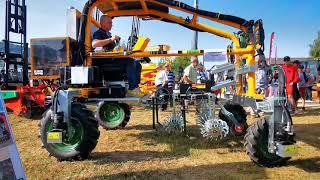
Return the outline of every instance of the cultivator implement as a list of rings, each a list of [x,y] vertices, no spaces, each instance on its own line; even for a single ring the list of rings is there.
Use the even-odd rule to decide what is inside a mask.
[[[127,49],[116,49],[112,51],[93,51],[92,46],[92,30],[100,27],[99,21],[91,16],[95,10],[110,17],[134,16],[139,19],[161,21],[180,25],[191,30],[208,33],[231,40],[233,44],[226,48],[229,63],[211,70],[213,74],[230,69],[236,69],[234,80],[198,85],[182,85],[176,99],[182,111],[173,113],[163,127],[171,132],[175,130],[187,132],[186,113],[190,101],[194,101],[196,105],[198,101],[205,102],[206,106],[197,106],[199,119],[198,124],[202,134],[205,138],[216,139],[222,138],[230,134],[240,136],[245,134],[246,146],[249,155],[252,160],[260,165],[269,167],[279,165],[287,161],[295,150],[294,137],[291,118],[284,105],[285,100],[275,100],[272,107],[274,111],[270,118],[259,120],[247,130],[246,115],[241,103],[246,102],[257,110],[264,104],[256,104],[256,99],[264,99],[256,94],[255,73],[256,65],[255,56],[264,60],[264,32],[262,20],[247,20],[237,17],[194,8],[182,2],[174,0],[88,0],[81,12],[72,8],[68,10],[67,37],[53,38],[40,38],[32,39],[30,45],[31,79],[40,81],[43,86],[33,87],[29,86],[26,34],[26,8],[24,0],[7,0],[5,52],[0,54],[5,64],[5,68],[1,77],[2,90],[6,90],[3,95],[7,98],[7,106],[13,109],[15,114],[28,112],[29,107],[42,107],[49,106],[43,116],[40,131],[43,147],[53,156],[60,160],[86,159],[96,146],[100,133],[98,127],[100,123],[106,130],[126,127],[130,117],[131,102],[146,102],[138,97],[127,97],[128,86],[127,75],[123,67],[113,61],[128,58],[148,59],[150,57],[201,56],[205,53],[201,50],[171,51],[164,48],[148,50],[147,46],[150,39],[138,36],[137,28],[133,28]],[[214,92],[228,86],[236,86],[233,100],[241,104],[231,103],[224,104],[216,99]],[[153,126],[159,123],[158,114],[159,105],[168,101],[167,95],[160,94],[148,100],[153,108]],[[239,33],[227,32],[200,22],[214,22],[238,29]],[[10,43],[18,44],[22,49],[20,53],[10,53]],[[22,42],[15,43],[10,40],[10,33],[15,33],[21,35]],[[85,103],[96,104],[97,109],[96,113],[86,107]],[[148,78],[153,72],[149,71],[142,75],[146,78],[146,83],[151,83]],[[215,116],[215,105],[220,107],[219,116]],[[148,87],[144,87],[145,91],[153,91]],[[11,85],[18,82],[22,85]],[[247,82],[247,89],[243,88]]]

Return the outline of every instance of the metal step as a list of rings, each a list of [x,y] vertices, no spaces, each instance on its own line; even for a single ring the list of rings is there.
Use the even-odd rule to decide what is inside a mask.
[[[219,65],[212,68],[211,71],[212,74],[216,74],[222,72],[224,72],[230,70],[235,70],[235,65],[233,64],[222,64],[224,65]]]
[[[246,74],[251,72],[255,72],[258,68],[257,66],[248,66],[244,67],[237,69],[235,74],[238,75]]]
[[[220,82],[218,84],[212,87],[211,88],[212,91],[220,90],[220,89],[234,85],[236,85],[236,81],[234,80],[228,80]]]

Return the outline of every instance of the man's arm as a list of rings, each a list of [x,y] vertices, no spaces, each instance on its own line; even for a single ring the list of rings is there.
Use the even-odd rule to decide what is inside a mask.
[[[99,47],[103,47],[107,45],[112,43],[117,40],[120,40],[120,37],[118,36],[112,36],[111,38],[105,39],[94,39],[92,42],[92,47],[95,48]]]
[[[92,41],[92,46],[93,48],[102,47],[106,45],[111,44],[113,42],[112,38],[108,38],[110,39],[106,39],[100,40],[96,39]]]
[[[300,81],[299,77],[298,68],[294,67],[296,68],[292,68],[294,69],[294,77],[293,81],[294,83],[298,83]]]
[[[167,85],[168,81],[168,77],[166,73],[164,71],[163,74],[163,82],[162,86],[165,87]]]
[[[184,70],[183,81],[190,84],[196,83],[194,82],[189,79],[190,73],[190,67],[189,66]]]
[[[184,82],[186,82],[190,84],[191,84],[195,83],[189,79],[188,76],[184,75],[183,78]]]

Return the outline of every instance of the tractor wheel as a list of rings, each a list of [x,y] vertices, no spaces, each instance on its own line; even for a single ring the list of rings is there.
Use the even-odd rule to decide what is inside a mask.
[[[245,135],[246,131],[248,127],[247,120],[247,116],[246,112],[242,106],[238,104],[233,104],[229,103],[224,105],[224,108],[228,111],[232,113],[239,124],[241,126],[235,126],[235,124],[225,116],[222,112],[222,110],[219,111],[219,118],[226,122],[230,128],[231,135],[232,134],[236,136],[241,136]]]
[[[40,130],[41,140],[45,149],[53,156],[60,160],[79,160],[86,159],[93,149],[96,147],[100,133],[98,129],[98,124],[95,119],[93,115],[92,111],[88,110],[85,106],[79,103],[72,103],[71,107],[71,115],[70,126],[71,136],[67,138],[63,138],[63,143],[47,143],[47,133],[53,130],[53,121],[51,118],[52,112],[51,108],[45,112],[40,124]]]
[[[113,103],[102,103],[98,108],[98,110],[96,114],[96,118],[98,122],[104,129],[109,130],[113,130],[121,128],[123,128],[126,126],[130,119],[130,114],[131,114],[129,106],[127,104]]]
[[[267,121],[264,118],[257,121],[252,125],[249,127],[245,136],[245,146],[247,153],[252,161],[260,166],[268,167],[281,166],[285,164],[290,158],[283,158],[275,154],[269,153],[268,150],[268,134],[269,136],[268,129],[268,125]]]

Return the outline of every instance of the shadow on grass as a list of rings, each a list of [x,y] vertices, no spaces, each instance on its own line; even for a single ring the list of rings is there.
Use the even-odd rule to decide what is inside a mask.
[[[95,152],[91,153],[90,158],[90,160],[94,161],[95,164],[102,165],[112,163],[124,163],[132,161],[137,162],[146,161],[156,159],[166,160],[167,159],[174,159],[176,155],[171,152],[167,151],[162,152],[156,151],[116,151],[112,152]]]
[[[294,128],[296,132],[296,139],[312,146],[320,149],[320,123],[316,123],[318,124],[296,124],[295,123]]]
[[[147,125],[139,124],[141,125],[131,125],[127,126],[122,130],[153,130],[152,125],[153,124]]]
[[[316,157],[318,158],[302,159],[291,161],[288,162],[288,166],[294,166],[300,169],[302,169],[307,172],[312,173],[319,173],[320,171],[320,157]]]
[[[204,139],[200,134],[197,126],[188,126],[188,136],[181,134],[170,135],[160,130],[156,131],[144,131],[138,134],[130,134],[128,135],[136,138],[140,141],[144,141],[148,146],[153,147],[159,144],[164,144],[168,146],[169,150],[161,152],[162,151],[127,151],[105,152],[93,152],[91,155],[91,160],[95,161],[96,164],[119,163],[123,162],[132,161],[138,162],[143,161],[147,161],[153,159],[175,159],[190,156],[192,149],[214,149],[225,148],[222,150],[217,152],[217,154],[227,154],[231,152],[245,152],[242,141],[244,137],[230,137],[222,139],[217,141],[213,140],[212,141]],[[145,128],[151,128],[148,126],[141,125],[131,127],[134,129]]]
[[[186,166],[181,168],[169,169],[163,169],[161,166],[160,169],[142,171],[134,172],[127,172],[116,174],[103,176],[98,176],[86,179],[113,179],[111,180],[118,179],[246,179],[248,176],[253,179],[263,179],[267,177],[264,168],[259,167],[250,162],[237,162],[233,163],[225,163],[209,165],[191,166]]]
[[[104,175],[92,177],[87,179],[125,179],[264,179],[268,177],[265,169],[267,168],[260,167],[251,162],[235,162],[233,163],[225,163],[209,165],[193,166],[186,166],[181,168],[169,169],[162,169],[162,167],[159,167],[160,169],[132,172],[126,172],[117,174],[109,175]],[[305,171],[309,173],[316,173],[320,172],[320,158],[313,158],[309,159],[302,159],[290,161],[287,166],[294,166]]]
[[[318,108],[316,109],[307,109],[307,110],[303,112],[303,114],[294,115],[293,117],[301,117],[316,116],[320,116],[320,109]]]
[[[197,126],[193,125],[194,126],[188,126],[188,132],[186,136],[184,133],[180,134],[174,134],[170,135],[160,130],[156,131],[146,131],[138,134],[134,134],[128,135],[134,137],[142,141],[153,144],[164,144],[169,146],[170,150],[169,154],[173,154],[176,157],[182,157],[189,156],[192,149],[212,149],[227,148],[227,151],[221,151],[220,154],[226,154],[230,152],[244,152],[243,143],[243,137],[229,137],[219,140],[210,140],[204,139],[201,135]]]

